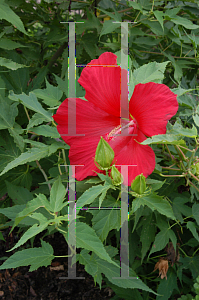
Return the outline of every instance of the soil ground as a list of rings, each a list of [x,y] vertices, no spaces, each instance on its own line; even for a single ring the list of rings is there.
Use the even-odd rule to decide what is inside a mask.
[[[29,273],[29,267],[21,267],[14,269],[0,270],[0,300],[57,300],[91,300],[110,299],[115,295],[113,291],[102,282],[102,287],[101,291],[98,285],[95,286],[93,278],[85,271],[82,265],[77,264],[76,269],[76,273],[77,277],[85,277],[85,279],[60,279],[60,277],[68,277],[67,258],[56,259],[52,262],[51,266],[45,267],[41,267],[37,270]],[[54,250],[54,255],[67,255],[67,245],[62,236],[58,233],[53,236],[49,236],[43,239],[51,244]],[[13,234],[10,238],[9,234],[8,236],[9,231],[3,233],[6,242],[0,240],[0,258],[11,255],[10,253],[6,251],[12,248],[16,242],[17,236]],[[38,238],[38,245],[35,246],[41,246]],[[1,260],[0,263],[4,263]]]

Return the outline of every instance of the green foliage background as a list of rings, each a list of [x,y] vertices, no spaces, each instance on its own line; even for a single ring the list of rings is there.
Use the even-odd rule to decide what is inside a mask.
[[[113,280],[119,275],[120,187],[114,185],[109,177],[103,175],[76,183],[77,199],[77,207],[101,206],[119,208],[112,210],[78,210],[77,227],[77,259],[100,286],[103,277],[116,294],[112,299],[163,299],[197,299],[199,293],[195,281],[199,275],[199,230],[198,139],[199,115],[198,97],[199,29],[199,1],[150,1],[146,0],[128,1],[113,1],[107,0],[87,1],[43,0],[39,3],[34,0],[0,0],[0,7],[0,191],[0,239],[4,242],[3,231],[10,226],[17,227],[19,231],[19,240],[12,250],[18,248],[3,264],[0,269],[13,268],[30,265],[30,272],[41,266],[48,266],[54,258],[53,246],[45,242],[45,236],[60,231],[68,243],[68,213],[67,206],[68,170],[60,165],[69,164],[68,156],[69,146],[64,143],[58,133],[52,117],[58,107],[68,94],[68,25],[66,21],[85,22],[76,24],[76,64],[86,64],[106,51],[116,53],[119,61],[121,44],[121,29],[119,24],[112,21],[129,21],[129,72],[130,78],[129,89],[131,94],[135,85],[139,83],[156,82],[165,84],[178,95],[179,111],[169,124],[167,134],[147,139],[143,144],[150,144],[156,155],[156,170],[146,181],[147,191],[140,196],[130,189],[129,194],[130,213],[129,226],[130,276],[140,279]],[[170,262],[167,278],[160,279],[157,272],[153,273],[154,267],[160,257],[166,257],[165,247],[170,241],[181,255],[172,266]],[[33,238],[39,233],[43,233],[40,248],[34,248]],[[76,82],[76,96],[82,98],[85,94],[83,88]],[[82,67],[77,67],[77,81],[81,73]],[[169,167],[172,165],[178,166],[179,170]]]

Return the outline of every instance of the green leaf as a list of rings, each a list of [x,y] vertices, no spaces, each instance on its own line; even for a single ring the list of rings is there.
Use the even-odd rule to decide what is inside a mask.
[[[25,208],[25,204],[21,205],[15,205],[11,207],[4,208],[0,208],[0,213],[4,215],[10,219],[13,220],[15,220],[16,217],[18,213],[19,213]]]
[[[199,255],[195,255],[194,257],[180,257],[180,263],[183,263],[183,265],[179,267],[179,271],[184,268],[185,269],[190,269],[194,280],[198,275],[199,277],[199,267],[198,269],[199,261]]]
[[[130,7],[131,6],[136,10],[138,10],[142,12],[142,7],[140,3],[134,2],[129,2]]]
[[[149,287],[138,278],[135,272],[130,267],[129,272],[129,276],[135,278],[124,278],[120,277],[120,269],[101,259],[97,257],[95,259],[97,262],[99,270],[102,273],[107,277],[110,282],[120,287],[124,288],[139,289],[151,292],[151,293],[155,294]],[[119,266],[119,261],[118,264]]]
[[[153,136],[149,138],[148,138],[141,143],[142,145],[157,144],[166,144],[181,145],[185,145],[185,141],[181,139],[180,140],[180,136],[174,135],[168,133],[166,134],[161,134]]]
[[[176,197],[173,201],[173,208],[174,214],[177,220],[179,220],[182,224],[184,221],[182,215],[182,214],[186,217],[190,216],[192,214],[191,209],[191,208],[186,205],[183,205],[189,201],[189,199],[188,198],[178,197]]]
[[[146,145],[151,144],[161,143],[159,144],[172,144],[176,145],[181,144],[185,144],[185,141],[180,139],[181,136],[192,137],[192,138],[197,137],[197,130],[194,124],[192,128],[183,128],[183,127],[177,120],[174,125],[170,125],[171,129],[169,130],[167,130],[167,134],[151,136],[153,137],[149,138],[148,138],[140,144]]]
[[[46,89],[37,89],[32,91],[38,98],[42,99],[45,104],[51,107],[53,107],[61,104],[60,100],[63,94],[63,93],[59,88],[52,85],[46,80]]]
[[[160,24],[164,32],[163,19],[163,13],[164,12],[160,11],[157,10],[153,12],[156,18]]]
[[[196,240],[199,241],[199,236],[196,230],[196,226],[195,223],[194,223],[190,221],[187,222],[187,227],[191,232]]]
[[[153,190],[151,191],[155,191],[161,188],[165,182],[165,180],[163,181],[161,181],[153,179],[147,178],[146,180],[146,184],[149,185],[151,186],[149,187]]]
[[[129,83],[129,95],[132,95],[135,85],[141,83],[145,83],[152,82],[161,83],[164,78],[164,74],[166,67],[169,62],[170,61],[167,61],[162,63],[152,62],[149,63],[144,65],[137,69],[132,72],[131,79]]]
[[[131,293],[133,293],[138,289],[139,289],[151,292],[151,293],[156,294],[145,284],[139,279],[134,271],[130,268],[129,271],[129,276],[135,278],[124,278],[120,277],[120,269],[114,265],[110,263],[103,260],[96,255],[94,254],[90,255],[89,256],[88,251],[84,250],[83,249],[79,255],[79,262],[85,265],[85,270],[95,278],[99,278],[99,283],[97,279],[96,281],[100,284],[101,283],[100,276],[103,273],[108,279],[111,283],[121,288],[127,289],[131,289]],[[109,248],[105,247],[107,251],[108,252],[109,252]],[[119,266],[119,262],[117,262],[118,267]],[[138,298],[134,298],[132,299],[136,299]],[[140,299],[139,297],[138,300]]]
[[[113,23],[113,21],[111,20],[105,20],[103,24],[102,31],[101,29],[100,38],[103,35],[114,32],[115,30],[116,29],[122,26],[121,25],[120,23]]]
[[[26,266],[30,265],[29,273],[30,272],[36,270],[40,267],[44,266],[46,267],[52,263],[50,262],[54,259],[53,250],[52,246],[44,241],[41,240],[42,247],[36,248],[26,249],[15,253],[4,262],[0,267],[1,270],[5,269],[16,268],[22,266]]]
[[[153,244],[150,252],[149,255],[149,257],[152,253],[157,252],[161,250],[166,246],[169,241],[169,232],[168,228],[165,228],[162,230],[156,235],[155,240]]]
[[[86,205],[87,203],[87,205],[91,203],[101,194],[105,191],[106,191],[112,186],[110,185],[106,184],[104,185],[100,185],[94,186],[85,191],[78,199],[76,203],[77,210],[78,209],[79,209]]]
[[[52,74],[56,77],[55,78],[58,85],[58,88],[64,93],[67,98],[68,95],[68,83],[67,79],[65,80],[64,80],[56,75],[57,74]],[[67,53],[67,65],[68,63],[68,51]]]
[[[29,201],[33,199],[33,197],[32,193],[30,193],[28,189],[21,186],[17,186],[7,181],[6,180],[6,184],[8,192],[9,197],[13,200],[16,205],[20,205],[25,204]]]
[[[20,155],[20,151],[16,146],[14,142],[12,137],[9,134],[7,130],[3,131],[1,131],[0,142],[0,171],[2,171],[8,163],[12,161]]]
[[[5,243],[5,240],[3,236],[2,232],[0,232],[0,240],[3,240]]]
[[[17,146],[21,151],[22,153],[24,150],[24,146],[25,146],[23,137],[19,134],[22,134],[24,131],[19,124],[15,123],[13,127],[14,128],[8,128],[8,130],[10,134],[14,139],[14,143],[15,142]]]
[[[31,119],[30,118],[29,123],[27,127],[27,130],[31,130],[29,129],[35,126],[39,125],[46,121],[50,121],[48,119],[39,113],[35,113]]]
[[[12,70],[17,70],[17,69],[26,67],[25,65],[21,64],[15,62],[10,59],[5,58],[1,57],[0,58],[0,66],[2,66]]]
[[[30,149],[26,152],[23,153],[18,157],[14,160],[9,163],[8,164],[1,173],[0,176],[4,174],[10,170],[18,166],[32,161],[39,160],[44,157],[49,156],[53,153],[57,151],[57,149],[62,148],[63,148],[63,144],[61,143],[55,142],[57,143],[54,143],[49,146],[47,145],[43,145],[43,147],[39,148],[35,147]]]
[[[192,207],[192,212],[193,216],[195,219],[198,225],[199,225],[199,204],[195,203],[194,203]]]
[[[0,41],[0,48],[2,48],[8,50],[13,50],[17,48],[28,47],[23,45],[22,44],[11,40],[7,38],[1,38]]]
[[[21,20],[18,15],[15,14],[13,10],[9,7],[7,3],[4,2],[4,0],[2,0],[0,4],[0,18],[1,20],[4,19],[11,23],[12,24],[20,31],[27,35],[28,35]]]
[[[114,9],[115,14],[112,13],[102,9],[98,7],[98,10],[102,11],[104,13],[110,17],[111,18],[115,20],[113,21],[116,21],[121,22],[122,20],[120,14],[116,11]],[[121,26],[120,23],[119,26]]]
[[[195,115],[193,115],[193,119],[197,127],[198,126],[199,128],[199,115],[197,114]]]
[[[154,193],[147,196],[144,196],[136,198],[132,203],[132,209],[131,213],[133,213],[141,206],[147,205],[152,211],[156,210],[161,214],[166,215],[167,217],[172,219],[175,220],[175,216],[174,215],[171,207],[168,201],[159,196]]]
[[[171,299],[170,297],[175,289],[176,290],[179,292],[177,281],[177,276],[175,272],[172,268],[169,268],[167,275],[167,281],[166,278],[165,278],[161,280],[160,279],[160,283],[158,287],[157,293],[159,294],[156,299],[157,300],[166,300]]]
[[[42,136],[56,138],[60,138],[60,136],[58,132],[56,127],[52,127],[48,125],[43,125],[33,128],[29,128],[30,131],[32,131],[37,134]]]
[[[118,267],[116,263],[112,261],[110,257],[106,251],[101,241],[97,235],[96,234],[93,228],[92,228],[88,225],[85,223],[81,222],[77,222],[76,225],[76,233],[75,231],[76,237],[76,247],[78,248],[82,248],[86,249],[95,253],[103,260],[104,260],[109,263]],[[68,233],[64,235],[64,236],[68,243]]]
[[[19,95],[14,94],[13,91],[10,91],[9,98],[14,101],[20,101],[23,105],[32,110],[40,114],[44,117],[49,121],[52,121],[51,113],[46,111],[41,105],[38,101],[35,95],[31,92],[30,91],[29,96],[23,93]]]
[[[121,214],[120,209],[116,209],[112,208],[111,210],[106,210],[92,211],[92,213],[94,216],[92,220],[93,228],[100,239],[102,241],[104,241],[107,237],[108,233],[113,229],[115,229],[119,230],[120,228],[121,218]]]
[[[195,126],[194,127],[194,124],[192,128],[183,128],[183,127],[177,120],[174,125],[173,124],[172,129],[168,131],[171,134],[182,136],[195,138],[196,136],[197,138],[197,130]]]
[[[7,193],[7,189],[6,185],[5,180],[8,180],[12,182],[13,184],[23,186],[27,188],[28,189],[30,189],[32,184],[32,175],[30,174],[30,170],[27,169],[27,166],[20,166],[15,169],[10,171],[2,176],[0,182],[0,193],[1,197]]]
[[[47,220],[44,216],[43,214],[39,213],[35,213],[30,216],[34,219],[39,220],[40,224],[35,224],[26,231],[14,247],[8,251],[12,251],[25,243],[31,238],[35,236],[47,228],[48,226],[53,220]]]
[[[60,211],[64,206],[68,204],[68,202],[67,202],[63,204],[63,201],[66,194],[66,189],[62,183],[61,180],[60,176],[54,183],[51,190],[50,195],[50,200],[51,210],[55,213]]]
[[[147,252],[148,251],[151,244],[154,241],[156,230],[155,222],[154,218],[154,214],[147,215],[149,216],[144,217],[144,221],[141,233],[140,240],[142,243],[142,251],[141,249],[142,257],[142,262]]]
[[[174,23],[174,24],[181,25],[186,28],[189,29],[198,29],[199,27],[199,26],[194,24],[189,20],[186,18],[181,17],[176,15],[177,16],[171,17],[169,16],[167,12],[165,12],[165,19],[168,19]]]
[[[2,98],[1,94],[0,96],[0,108],[1,106],[0,115],[0,129],[3,129],[12,128],[14,124],[16,116],[18,115],[17,103],[12,103],[11,105],[11,101],[6,99],[7,98]]]
[[[85,267],[86,272],[93,276],[95,282],[97,282],[100,286],[101,287],[102,280],[102,276],[100,272],[99,271],[98,266],[96,262],[93,257],[94,256],[89,255],[87,250],[83,249],[78,256],[79,263],[84,265]]]
[[[41,194],[40,193],[37,197],[27,203],[26,207],[21,210],[17,215],[15,218],[15,221],[12,229],[13,231],[14,227],[18,225],[23,219],[31,214],[36,210],[42,207],[46,207],[49,210],[51,210],[51,208],[50,204],[45,195]]]

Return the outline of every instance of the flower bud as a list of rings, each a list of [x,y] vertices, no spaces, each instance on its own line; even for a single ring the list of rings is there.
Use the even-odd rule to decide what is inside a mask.
[[[120,185],[123,181],[123,177],[116,167],[114,166],[112,166],[111,169],[111,174],[110,174],[112,179],[112,183],[117,186],[118,185]]]
[[[196,171],[195,172],[198,177],[199,173],[199,163],[196,163],[195,168]]]
[[[132,181],[131,185],[131,189],[138,194],[140,194],[140,195],[144,193],[146,189],[146,178],[142,175],[144,174],[141,174],[139,175],[135,178],[136,179]]]
[[[107,170],[109,169],[114,158],[114,152],[113,150],[107,142],[101,137],[101,139],[98,144],[96,151],[95,157],[95,161],[99,166],[99,168],[103,170]]]

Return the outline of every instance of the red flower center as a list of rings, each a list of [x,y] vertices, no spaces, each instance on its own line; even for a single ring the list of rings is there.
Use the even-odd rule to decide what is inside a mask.
[[[129,136],[127,135],[132,134],[136,132],[137,124],[137,122],[136,121],[131,119],[130,121],[124,120],[125,121],[123,125],[119,125],[112,130],[111,132],[107,133],[105,137],[108,142],[115,139],[116,137],[120,137],[122,132],[124,136]]]

